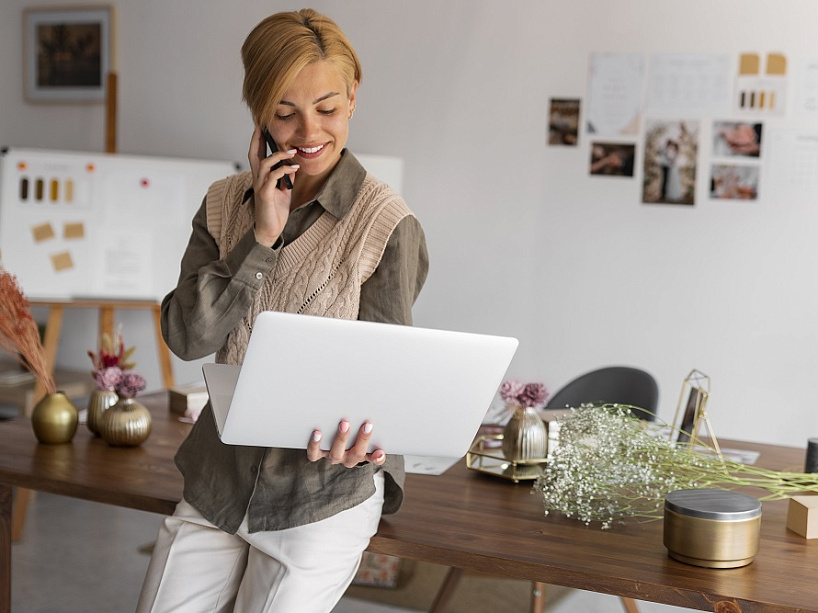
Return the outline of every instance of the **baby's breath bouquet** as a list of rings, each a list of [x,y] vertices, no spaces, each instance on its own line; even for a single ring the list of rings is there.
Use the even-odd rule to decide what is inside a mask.
[[[543,494],[545,513],[557,511],[586,523],[599,522],[603,529],[610,528],[613,523],[631,518],[642,520],[662,519],[665,494],[679,489],[708,488],[734,489],[753,485],[768,491],[760,500],[785,498],[794,493],[806,491],[818,492],[818,474],[780,472],[721,459],[709,449],[696,450],[687,445],[680,446],[646,428],[646,422],[633,415],[629,406],[609,404],[605,405],[583,405],[558,420],[559,440],[534,488]]]

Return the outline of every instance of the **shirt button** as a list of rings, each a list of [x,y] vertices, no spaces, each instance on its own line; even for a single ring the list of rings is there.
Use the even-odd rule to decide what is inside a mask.
[[[263,277],[263,273],[259,272],[257,272],[255,276],[257,278],[255,279],[261,280]]]
[[[268,263],[272,263],[274,262],[274,258],[267,258],[265,261]]]
[[[252,466],[250,469],[250,471],[253,475],[254,474],[257,472],[257,468],[256,466]]]

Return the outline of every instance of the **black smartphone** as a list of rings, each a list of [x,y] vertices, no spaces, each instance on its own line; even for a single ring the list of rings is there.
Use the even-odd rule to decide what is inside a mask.
[[[278,151],[278,147],[267,130],[265,128],[262,132],[264,138],[270,150],[270,154]],[[284,175],[277,183],[277,188],[282,189],[282,182],[286,189],[294,189],[289,175]],[[270,171],[275,170],[284,165],[284,161],[281,161],[273,166]]]

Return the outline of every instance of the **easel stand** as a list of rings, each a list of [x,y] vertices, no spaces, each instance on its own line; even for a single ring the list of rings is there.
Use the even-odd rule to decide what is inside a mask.
[[[150,310],[153,315],[155,336],[161,371],[163,387],[168,389],[174,385],[170,352],[161,334],[161,312],[159,303],[146,301],[116,301],[94,300],[60,301],[39,301],[31,300],[30,305],[49,309],[43,344],[46,367],[53,373],[64,313],[67,308],[97,309],[99,313],[99,338],[106,334],[113,338],[114,332],[114,312],[118,309],[127,309]],[[17,542],[21,538],[31,491],[23,488],[18,488],[14,502],[12,518],[12,540]],[[38,402],[47,392],[38,381],[35,386],[34,401]]]

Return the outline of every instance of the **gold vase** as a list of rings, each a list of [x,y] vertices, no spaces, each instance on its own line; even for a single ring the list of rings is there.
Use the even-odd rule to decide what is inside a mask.
[[[109,445],[128,447],[137,446],[144,442],[149,437],[151,430],[151,416],[149,411],[144,405],[132,398],[120,398],[115,404],[104,412],[99,427],[99,434]]]
[[[517,405],[503,432],[503,441],[502,446],[503,454],[508,460],[517,461],[544,459],[547,451],[547,431],[544,423],[534,408]]]
[[[62,391],[44,396],[34,407],[31,420],[35,436],[40,443],[53,444],[67,443],[71,441],[77,429],[78,423],[78,409]]]
[[[94,389],[89,398],[87,409],[87,417],[86,424],[88,429],[94,434],[99,436],[99,429],[103,414],[118,401],[118,395],[114,390],[100,389]]]

